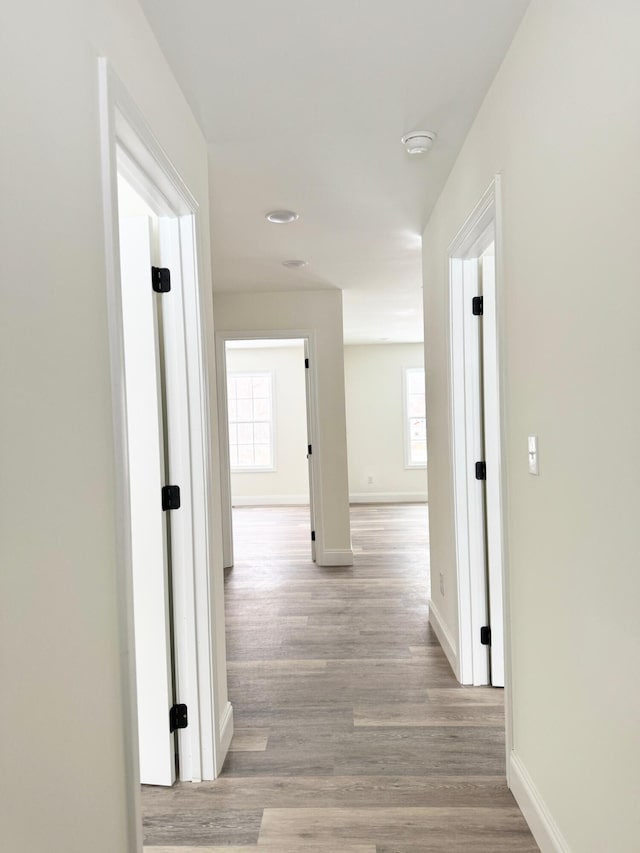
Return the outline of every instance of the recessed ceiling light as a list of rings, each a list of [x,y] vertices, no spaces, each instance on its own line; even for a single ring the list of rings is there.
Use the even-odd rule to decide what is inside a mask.
[[[283,261],[282,260],[282,265],[288,268],[301,268],[307,266],[308,262],[304,260],[300,259],[288,259]]]
[[[435,132],[427,131],[413,131],[402,137],[402,142],[408,154],[422,154],[427,152],[431,147],[436,136]]]
[[[295,211],[281,209],[283,210],[273,210],[266,214],[266,219],[270,222],[276,224],[285,224],[293,222],[297,220],[299,216]]]

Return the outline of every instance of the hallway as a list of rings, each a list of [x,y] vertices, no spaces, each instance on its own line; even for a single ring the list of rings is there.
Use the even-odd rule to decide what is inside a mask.
[[[143,794],[145,841],[157,853],[175,844],[184,853],[193,848],[208,853],[250,853],[418,853],[473,850],[477,853],[513,853],[538,850],[504,780],[502,690],[460,688],[427,622],[427,575],[426,507],[420,505],[352,506],[352,531],[356,562],[354,567],[322,569],[310,563],[307,508],[234,509],[236,563],[226,580],[227,644],[230,698],[234,708],[235,737],[221,777],[216,783],[180,784],[169,790],[148,787]]]

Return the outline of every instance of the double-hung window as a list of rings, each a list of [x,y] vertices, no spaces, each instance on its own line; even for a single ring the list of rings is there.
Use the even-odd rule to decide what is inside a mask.
[[[227,378],[228,398],[230,466],[232,471],[273,471],[275,467],[273,416],[273,381],[271,372],[252,372],[250,373],[229,373]]]
[[[405,464],[407,468],[421,468],[426,467],[427,459],[426,427],[425,388],[425,374],[423,368],[405,368],[404,376],[405,440]]]

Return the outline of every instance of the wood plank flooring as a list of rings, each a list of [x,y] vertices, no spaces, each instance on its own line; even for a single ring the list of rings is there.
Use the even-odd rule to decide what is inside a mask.
[[[321,569],[310,561],[308,512],[303,508],[244,508],[234,510],[236,564],[226,578],[227,642],[230,698],[233,704],[236,734],[219,781],[143,789],[145,843],[153,853],[441,853],[519,853],[539,850],[504,780],[503,691],[486,688],[460,688],[427,622],[428,562],[426,507],[422,505],[353,506],[352,532],[356,561],[354,567]]]

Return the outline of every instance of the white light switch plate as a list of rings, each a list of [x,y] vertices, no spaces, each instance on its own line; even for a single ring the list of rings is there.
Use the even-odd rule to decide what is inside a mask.
[[[528,469],[530,474],[535,475],[539,475],[538,446],[538,441],[537,436],[528,436]]]

